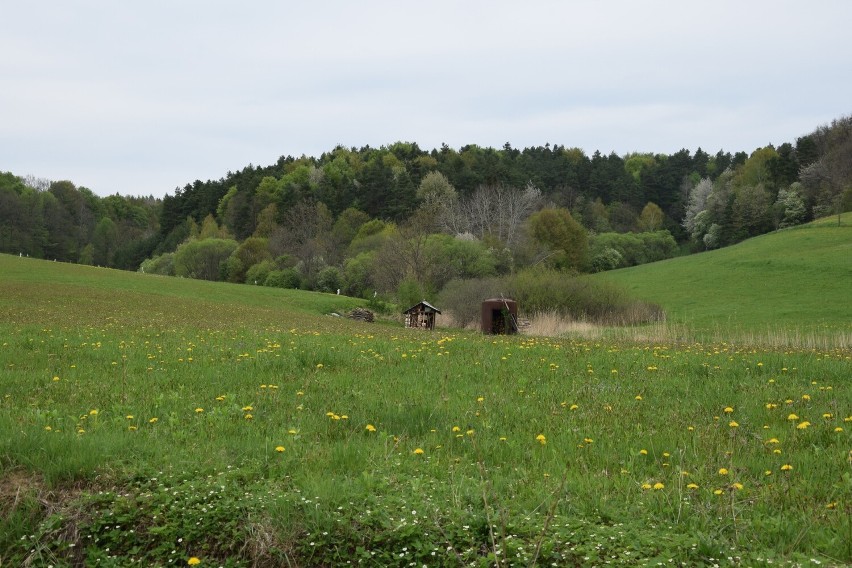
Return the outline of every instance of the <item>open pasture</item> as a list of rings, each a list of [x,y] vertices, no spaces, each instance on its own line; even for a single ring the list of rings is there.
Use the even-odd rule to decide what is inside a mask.
[[[852,563],[852,356],[846,348],[754,348],[740,343],[638,343],[526,337],[484,337],[474,333],[414,332],[389,324],[364,324],[320,314],[354,305],[355,300],[325,295],[163,278],[0,256],[0,565],[127,565],[279,566],[441,566],[817,565]]]
[[[759,344],[802,346],[841,345],[852,348],[852,211],[839,217],[834,216],[749,239],[733,246],[630,268],[595,274],[590,278],[601,279],[622,285],[638,298],[658,303],[665,309],[670,323],[687,325],[692,336],[707,337],[719,342],[736,340]]]

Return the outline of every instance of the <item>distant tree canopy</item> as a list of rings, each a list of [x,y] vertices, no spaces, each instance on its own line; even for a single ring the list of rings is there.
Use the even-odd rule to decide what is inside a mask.
[[[394,293],[403,285],[410,291],[436,291],[451,279],[497,276],[540,264],[559,269],[604,270],[668,257],[688,248],[695,251],[728,245],[755,235],[852,208],[852,117],[843,117],[791,142],[738,153],[679,150],[673,154],[633,153],[622,156],[550,144],[516,150],[508,143],[498,149],[469,145],[456,149],[445,146],[427,151],[410,142],[397,142],[380,148],[339,146],[317,157],[284,156],[268,167],[249,165],[218,180],[195,181],[160,199],[114,195],[101,198],[69,181],[50,181],[0,172],[0,252],[150,272],[289,287],[344,291],[351,294]]]

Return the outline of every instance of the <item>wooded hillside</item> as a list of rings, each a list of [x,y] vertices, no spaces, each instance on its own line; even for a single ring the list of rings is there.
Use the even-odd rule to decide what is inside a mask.
[[[666,258],[679,251],[723,247],[755,235],[852,208],[852,117],[843,117],[791,142],[737,153],[681,150],[673,154],[585,154],[582,150],[558,145],[516,149],[508,143],[499,149],[477,147],[422,149],[415,143],[398,142],[379,148],[335,148],[317,157],[281,157],[273,166],[250,166],[216,180],[194,181],[162,199],[116,196],[101,198],[69,181],[51,181],[0,173],[0,251],[36,257],[201,278],[363,294],[373,291],[392,293],[408,282],[421,290],[437,291],[451,279],[506,274],[534,265],[579,271],[599,271]]]

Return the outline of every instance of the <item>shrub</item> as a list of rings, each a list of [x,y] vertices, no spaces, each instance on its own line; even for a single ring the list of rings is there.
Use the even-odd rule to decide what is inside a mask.
[[[322,292],[333,293],[339,289],[341,285],[341,278],[339,270],[337,268],[329,266],[322,269],[317,275],[317,290]]]
[[[274,270],[269,272],[263,284],[264,286],[293,289],[301,288],[302,280],[300,273],[293,268],[288,268],[283,270]]]
[[[235,240],[212,238],[201,240],[191,240],[184,243],[176,250],[174,258],[175,274],[179,276],[208,280],[220,280],[227,260],[239,245]]]
[[[174,253],[165,253],[142,262],[140,266],[140,272],[146,273],[171,276],[175,275],[174,266]]]
[[[450,281],[441,292],[439,299],[441,309],[451,313],[458,326],[465,327],[478,321],[481,313],[480,308],[482,301],[494,297],[499,297],[502,292],[506,296],[505,279],[497,278],[483,278],[481,279],[470,279],[466,280],[458,279]]]
[[[256,284],[254,283],[264,284],[270,272],[275,271],[275,263],[269,260],[265,260],[250,267],[246,272],[245,282],[249,284]]]
[[[610,283],[594,281],[584,277],[546,269],[533,269],[502,278],[451,281],[443,291],[440,299],[442,307],[451,312],[461,327],[479,320],[481,302],[485,299],[502,295],[516,300],[522,313],[554,312],[564,317],[611,325],[628,325],[663,320],[665,314],[657,305],[631,299],[625,290]]]

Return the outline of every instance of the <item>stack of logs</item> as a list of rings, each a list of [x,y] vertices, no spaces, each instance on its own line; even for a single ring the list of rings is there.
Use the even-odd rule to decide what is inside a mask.
[[[370,323],[374,322],[374,315],[371,311],[364,308],[355,308],[346,316],[352,319]]]

